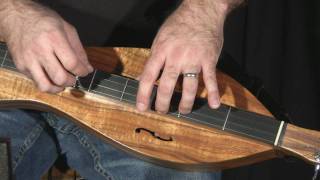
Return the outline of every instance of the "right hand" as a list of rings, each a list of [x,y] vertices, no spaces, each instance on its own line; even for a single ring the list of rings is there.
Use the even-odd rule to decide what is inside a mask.
[[[65,21],[55,12],[32,1],[16,1],[11,3],[9,14],[4,22],[4,38],[8,46],[14,62],[18,70],[27,76],[33,79],[39,89],[45,92],[56,93],[63,90],[64,87],[73,86],[75,83],[75,76],[85,76],[94,70],[88,61],[87,56],[79,39],[76,29]]]

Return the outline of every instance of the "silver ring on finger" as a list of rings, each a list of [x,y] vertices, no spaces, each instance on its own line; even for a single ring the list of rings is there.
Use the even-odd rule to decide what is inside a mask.
[[[197,78],[198,78],[198,73],[183,73],[183,77]]]

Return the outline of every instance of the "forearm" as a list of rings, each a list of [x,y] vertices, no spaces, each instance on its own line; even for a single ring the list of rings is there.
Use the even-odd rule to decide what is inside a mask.
[[[28,22],[26,17],[31,16],[33,15],[31,9],[35,10],[39,12],[43,11],[43,7],[31,0],[4,0],[4,1],[0,3],[0,39],[4,40],[8,39],[12,31],[16,30],[15,25],[18,24],[23,23],[27,24]]]
[[[179,112],[186,114],[191,112],[192,106],[197,92],[198,82],[197,74],[202,72],[204,81],[208,94],[208,103],[210,107],[217,108],[220,104],[219,91],[217,85],[215,73],[215,67],[223,45],[223,27],[227,14],[242,3],[242,0],[183,0],[179,7],[167,19],[161,27],[153,43],[151,56],[148,61],[141,76],[137,98],[137,106],[139,110],[146,110],[149,104],[150,95],[152,91],[154,82],[158,79],[161,69],[163,69],[159,82],[155,106],[156,110],[164,113],[168,112],[172,94],[179,75],[188,73],[195,74],[195,78],[184,77],[183,82],[183,88],[182,97],[179,104]]]
[[[14,9],[15,0],[5,0],[0,3],[0,39],[4,40],[7,38],[5,38],[8,34],[9,24],[8,24],[13,12],[15,8]]]
[[[245,0],[184,0],[175,12],[174,14],[175,18],[171,18],[168,23],[178,24],[182,26],[187,25],[188,28],[192,28],[197,29],[199,33],[203,33],[207,35],[208,33],[212,37],[217,35],[211,33],[220,33],[216,31],[217,27],[223,27],[224,22],[228,13],[241,4]],[[187,30],[187,32],[181,32],[178,27],[176,33],[182,33],[195,32],[193,31]]]
[[[226,15],[234,9],[240,5],[244,3],[245,0],[183,0],[182,4],[180,5],[185,6],[189,6],[189,8],[195,9],[204,10],[203,13],[205,13],[209,15],[216,13],[221,13],[221,15]]]

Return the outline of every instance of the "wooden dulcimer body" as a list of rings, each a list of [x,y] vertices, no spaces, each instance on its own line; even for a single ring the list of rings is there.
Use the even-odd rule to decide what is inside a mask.
[[[272,115],[243,87],[225,74],[218,72],[218,79],[223,105],[217,110],[210,110],[205,102],[206,93],[202,85],[199,91],[199,97],[194,111],[188,115],[180,115],[173,106],[167,115],[159,114],[151,110],[143,113],[137,111],[134,105],[138,82],[134,80],[141,72],[144,63],[150,52],[145,49],[123,48],[87,48],[89,58],[94,67],[98,69],[86,77],[78,79],[76,87],[69,88],[58,94],[43,93],[37,90],[32,81],[16,71],[5,46],[0,44],[0,108],[25,108],[46,111],[51,111],[68,118],[84,128],[116,146],[141,158],[157,163],[173,167],[188,169],[221,169],[235,167],[265,160],[285,154],[290,154],[302,158],[311,163],[316,164],[315,156],[320,149],[320,132],[301,128],[272,119]],[[120,75],[113,75],[105,72],[117,73]]]

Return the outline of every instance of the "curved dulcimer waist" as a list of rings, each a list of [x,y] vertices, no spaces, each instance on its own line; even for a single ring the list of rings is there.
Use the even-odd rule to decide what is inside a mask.
[[[147,112],[138,112],[134,105],[138,82],[132,79],[121,76],[109,74],[98,70],[87,76],[78,80],[76,87],[69,88],[58,94],[43,93],[37,90],[32,81],[16,71],[5,48],[0,46],[0,58],[1,62],[0,77],[0,108],[24,108],[55,112],[72,120],[76,123],[107,141],[124,150],[147,160],[173,167],[188,169],[224,169],[253,163],[276,157],[282,154],[294,155],[311,163],[316,163],[315,156],[319,152],[320,142],[320,135],[318,131],[308,130],[278,121],[269,116],[267,112],[260,114],[243,110],[227,105],[222,105],[218,110],[211,110],[202,98],[198,98],[193,112],[187,115],[182,115],[177,112],[174,99],[169,115],[159,114],[151,110]],[[90,59],[100,58],[99,52],[112,59],[119,58],[122,62],[131,50],[125,49],[117,49],[105,52],[101,49],[94,49],[95,56],[88,51]],[[233,105],[242,104],[235,100]],[[225,87],[224,92],[230,91]],[[122,71],[126,73],[126,66]],[[220,78],[226,76],[219,74]],[[243,88],[235,83],[238,88]],[[115,67],[109,64],[109,68]],[[248,102],[245,106],[251,106]],[[136,53],[134,56],[140,57]]]

